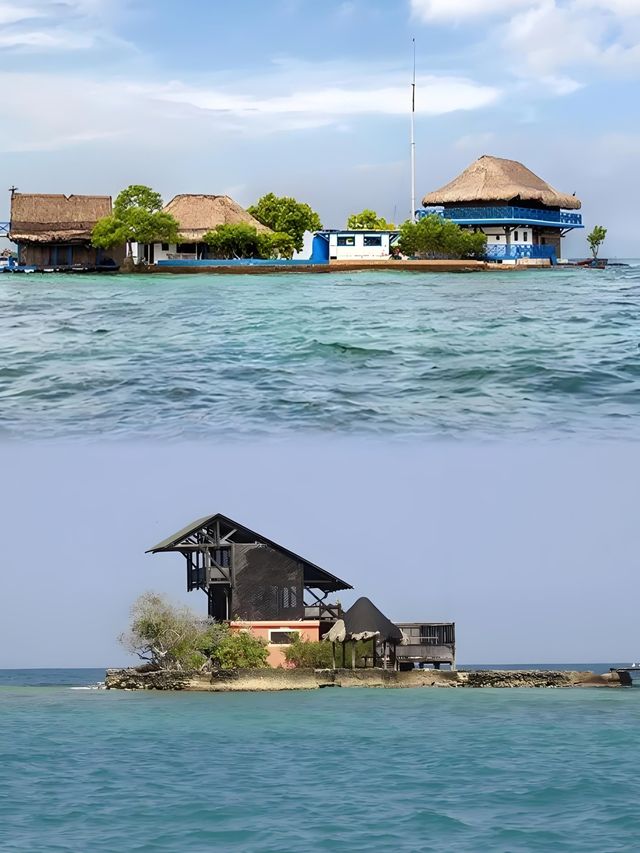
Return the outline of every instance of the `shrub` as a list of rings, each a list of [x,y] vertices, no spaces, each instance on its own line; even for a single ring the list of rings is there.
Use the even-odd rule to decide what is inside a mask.
[[[243,631],[237,632],[229,631],[217,645],[212,655],[212,661],[214,665],[222,669],[262,668],[267,666],[268,649],[265,641],[248,632]]]
[[[420,255],[432,258],[465,259],[482,258],[486,255],[486,238],[484,234],[463,229],[455,223],[436,214],[432,214],[414,222],[407,221],[401,226],[398,245],[403,254],[410,256]]]
[[[287,662],[298,668],[306,668],[323,669],[332,667],[332,650],[331,643],[324,641],[311,641],[298,638],[285,649],[284,655]],[[345,648],[341,643],[336,643],[335,651],[336,655],[336,666],[340,668],[345,667],[351,667],[351,643],[347,643]],[[356,666],[361,667],[365,665],[365,657],[371,658],[373,654],[373,641],[358,641],[356,645]]]

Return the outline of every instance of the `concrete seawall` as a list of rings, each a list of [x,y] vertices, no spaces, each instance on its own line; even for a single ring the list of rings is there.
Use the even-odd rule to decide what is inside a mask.
[[[406,688],[425,687],[448,688],[523,688],[618,687],[631,685],[631,680],[616,672],[601,674],[573,671],[507,671],[489,670],[461,671],[415,670],[407,672],[386,671],[381,669],[349,669],[327,670],[299,669],[271,669],[231,670],[209,673],[157,671],[141,672],[135,669],[108,669],[106,675],[105,684],[108,689],[141,690],[177,690],[210,692],[303,690],[333,687]]]

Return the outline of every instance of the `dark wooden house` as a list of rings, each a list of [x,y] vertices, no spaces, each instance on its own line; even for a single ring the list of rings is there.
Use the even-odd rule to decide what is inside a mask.
[[[100,219],[112,214],[112,201],[110,196],[65,195],[57,194],[29,194],[14,192],[11,199],[11,219],[8,238],[18,246],[18,263],[22,266],[58,270],[109,268],[112,264],[117,266],[124,258],[124,247],[106,252],[91,245],[92,229]]]
[[[329,626],[342,615],[340,606],[327,600],[328,594],[352,588],[350,584],[274,541],[221,514],[216,514],[195,521],[151,548],[147,553],[179,552],[185,557],[187,574],[187,591],[202,590],[208,597],[208,615],[218,621],[239,620],[247,622],[278,622],[287,623],[300,620],[316,620]]]
[[[455,623],[399,622],[398,626],[402,632],[403,636],[402,644],[397,647],[397,656],[401,668],[412,668],[415,666],[432,665],[439,670],[443,663],[452,669],[456,668],[456,656]]]

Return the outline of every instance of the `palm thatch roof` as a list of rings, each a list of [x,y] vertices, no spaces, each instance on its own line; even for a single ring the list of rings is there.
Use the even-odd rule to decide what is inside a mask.
[[[333,642],[341,642],[355,640],[367,640],[375,636],[379,642],[399,643],[404,638],[401,630],[393,623],[366,597],[360,597],[345,613],[343,619],[336,622],[325,636],[325,640]]]
[[[110,196],[69,195],[57,194],[36,194],[14,193],[11,202],[11,210],[10,239],[16,242],[43,242],[89,240],[95,225],[100,219],[112,214],[112,201]]]
[[[441,188],[426,195],[423,199],[423,205],[471,204],[476,203],[537,203],[550,207],[568,209],[581,209],[581,201],[574,196],[560,193],[518,161],[483,155],[453,180]]]
[[[214,230],[217,226],[243,223],[255,227],[258,232],[270,232],[270,229],[262,224],[231,198],[225,195],[178,194],[164,208],[165,212],[171,214],[179,223],[181,239],[185,241],[200,241],[208,231]]]

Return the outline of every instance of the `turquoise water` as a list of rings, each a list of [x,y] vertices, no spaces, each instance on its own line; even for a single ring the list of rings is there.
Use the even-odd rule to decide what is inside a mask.
[[[0,688],[0,849],[10,851],[207,851],[439,851],[479,853],[505,851],[575,851],[580,853],[638,849],[637,804],[640,798],[639,761],[640,690],[327,690],[281,694],[162,694],[15,686]]]
[[[573,435],[636,438],[640,421],[640,266],[604,271],[578,270],[476,274],[358,273],[347,275],[80,277],[58,276],[0,276],[0,433],[8,437],[133,437],[282,436],[318,431],[447,437]]]

